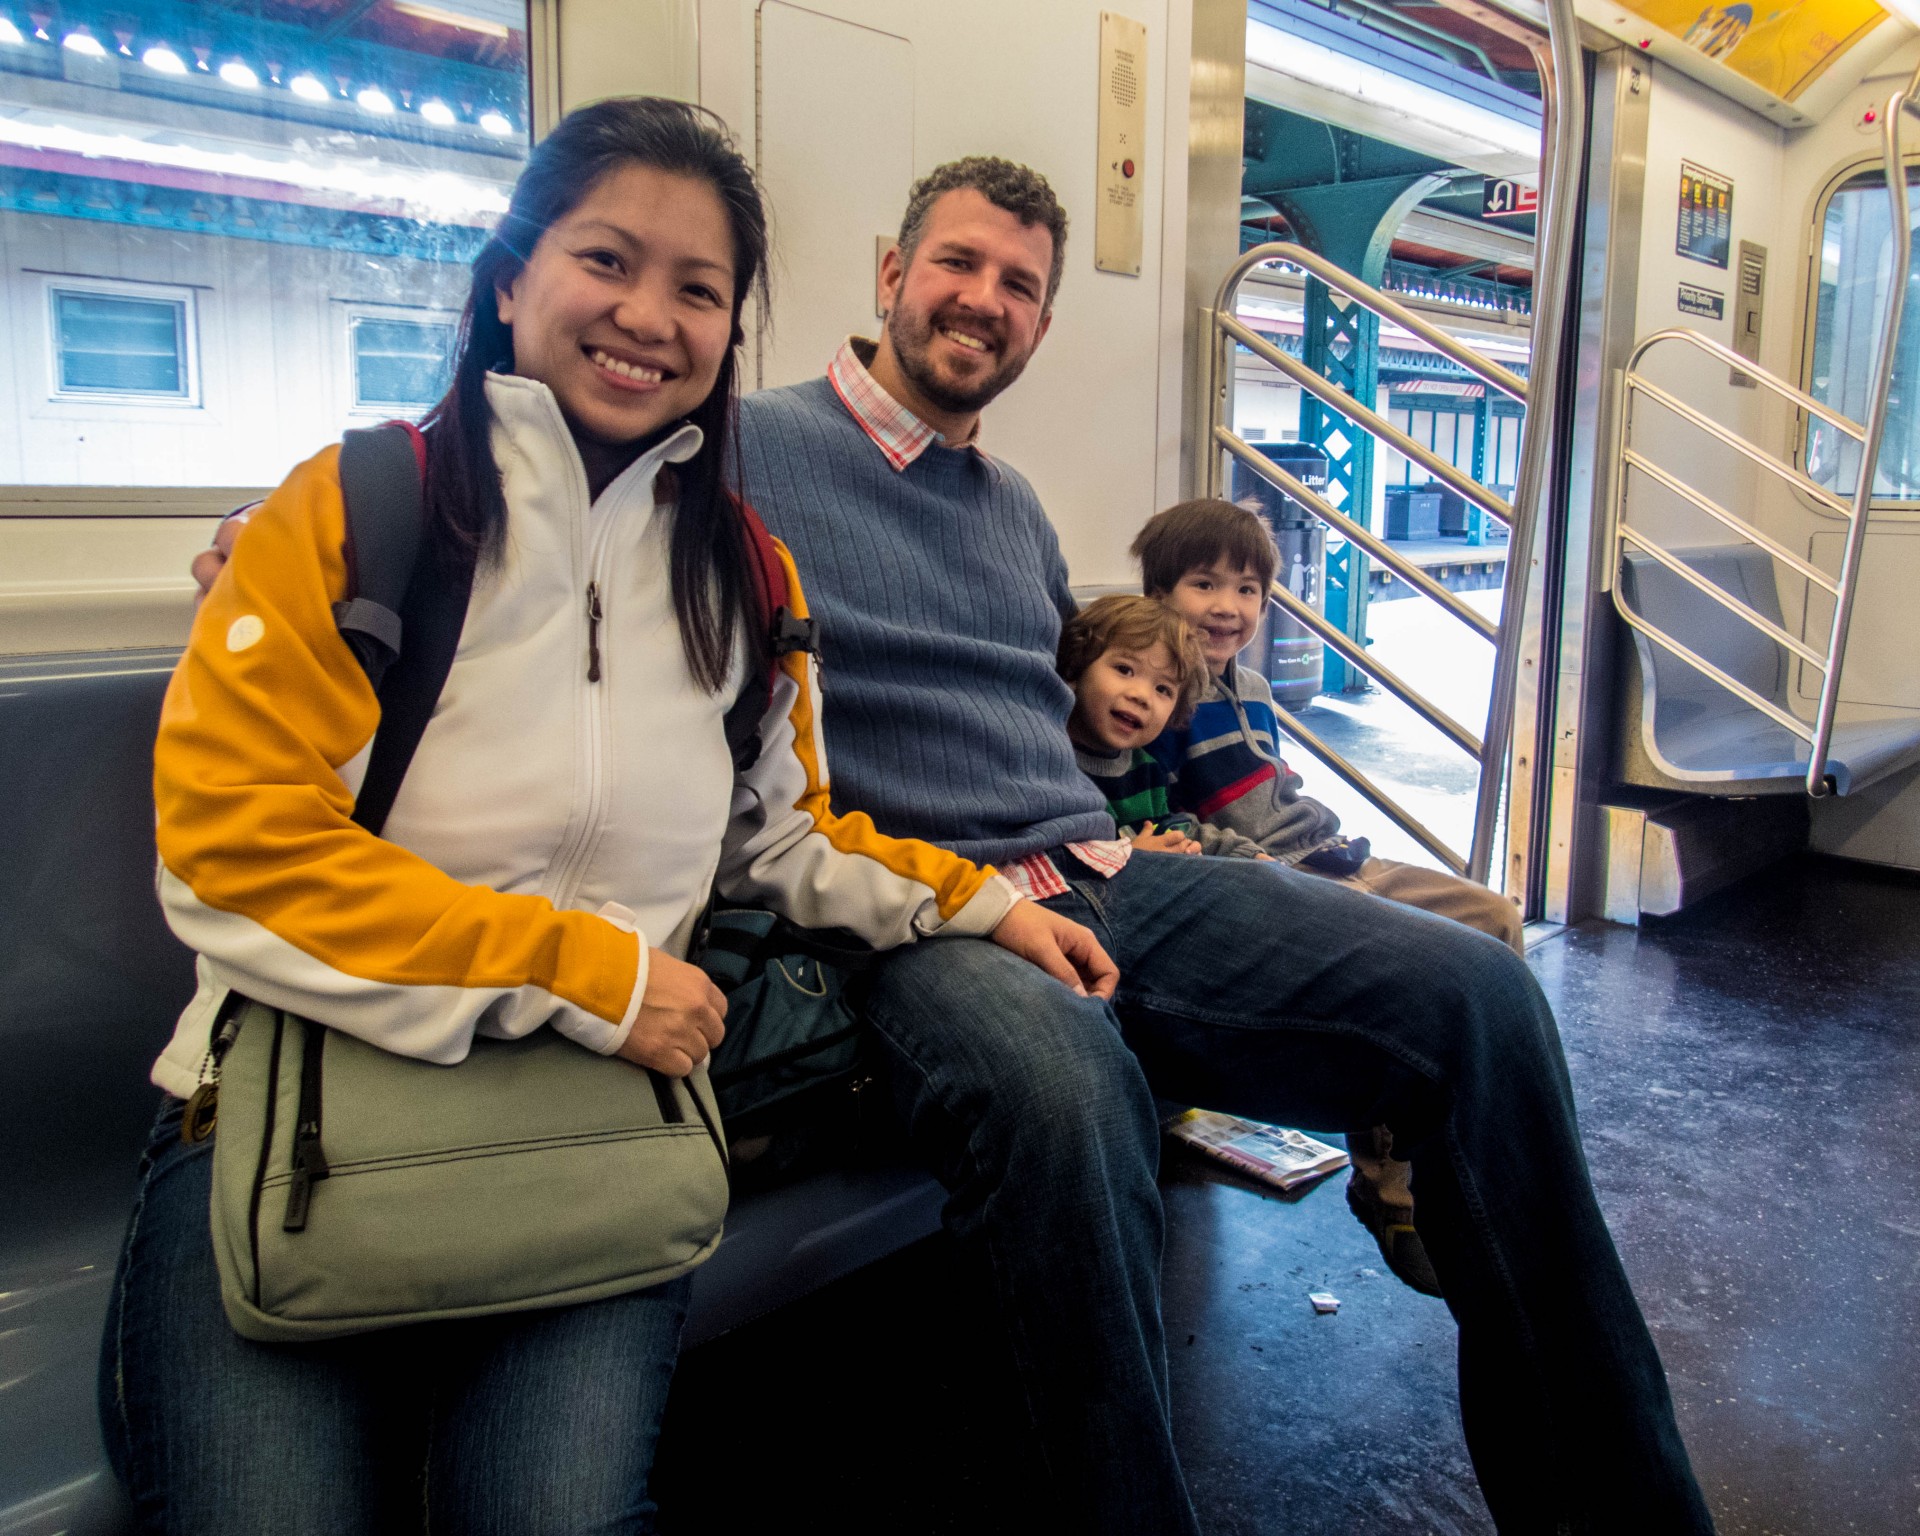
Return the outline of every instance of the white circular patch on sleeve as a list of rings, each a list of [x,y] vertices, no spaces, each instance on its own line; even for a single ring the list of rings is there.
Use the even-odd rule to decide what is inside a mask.
[[[238,618],[230,625],[226,638],[227,649],[231,652],[242,652],[257,644],[265,634],[265,622],[257,615],[249,614]]]

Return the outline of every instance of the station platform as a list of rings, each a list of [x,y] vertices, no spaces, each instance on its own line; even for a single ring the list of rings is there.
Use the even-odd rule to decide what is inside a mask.
[[[1475,546],[1458,537],[1414,541],[1388,540],[1390,548],[1433,576],[1445,589],[1458,592],[1493,589],[1503,585],[1508,546],[1505,540]],[[1370,600],[1377,602],[1415,595],[1406,584],[1375,561],[1370,573]]]

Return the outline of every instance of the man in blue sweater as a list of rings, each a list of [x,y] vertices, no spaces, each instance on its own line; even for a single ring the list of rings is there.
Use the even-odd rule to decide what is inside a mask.
[[[1112,1002],[1069,987],[983,941],[915,945],[885,958],[874,977],[870,1013],[912,1141],[950,1190],[947,1225],[985,1258],[1055,1490],[1055,1527],[1161,1535],[1197,1529],[1173,1447],[1160,1304],[1162,1230],[1155,1095],[1311,1128],[1386,1123],[1415,1166],[1419,1227],[1460,1329],[1463,1421],[1495,1522],[1505,1531],[1706,1532],[1712,1526],[1682,1447],[1659,1360],[1594,1199],[1575,1124],[1572,1093],[1551,1012],[1521,960],[1482,933],[1273,864],[1128,852],[1097,789],[1079,772],[1065,727],[1073,697],[1052,666],[1062,621],[1074,608],[1055,535],[1026,479],[977,447],[981,409],[1016,379],[1045,334],[1064,261],[1065,218],[1043,178],[1001,160],[969,159],[941,167],[916,186],[881,280],[887,315],[879,343],[848,342],[823,378],[745,399],[741,438],[748,496],[795,556],[822,624],[835,802],[866,811],[890,834],[923,838],[998,866],[1025,894],[1095,929],[1120,969]]]

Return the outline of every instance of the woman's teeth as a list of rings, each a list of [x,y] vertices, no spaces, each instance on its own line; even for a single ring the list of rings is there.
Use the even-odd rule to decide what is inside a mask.
[[[615,358],[604,352],[596,349],[591,355],[592,361],[597,365],[622,377],[636,381],[654,383],[661,382],[664,376],[663,371],[630,364]]]

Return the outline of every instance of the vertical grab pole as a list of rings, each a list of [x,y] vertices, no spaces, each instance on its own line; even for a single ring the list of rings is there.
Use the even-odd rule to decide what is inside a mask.
[[[1893,258],[1889,270],[1888,304],[1873,375],[1870,411],[1840,570],[1827,658],[1811,742],[1806,786],[1808,795],[1819,799],[1827,793],[1825,774],[1857,581],[1858,562],[1868,527],[1877,465],[1889,410],[1891,378],[1911,269],[1912,246],[1909,197],[1901,146],[1901,121],[1920,89],[1919,68],[1911,82],[1888,101],[1883,127],[1884,156],[1892,213]]]
[[[1233,342],[1219,327],[1220,304],[1231,305],[1236,301],[1238,286],[1236,281],[1211,310],[1204,311],[1207,340],[1207,409],[1204,441],[1201,450],[1205,455],[1205,472],[1200,490],[1203,496],[1224,500],[1226,481],[1225,455],[1216,438],[1214,428],[1232,428],[1233,370],[1234,365]]]
[[[1586,115],[1584,80],[1573,0],[1546,0],[1549,65],[1542,70],[1543,237],[1538,248],[1528,397],[1504,585],[1501,627],[1504,641],[1496,650],[1467,875],[1479,883],[1489,883],[1495,827],[1510,753],[1525,599],[1536,534],[1544,509],[1553,453],[1553,418],[1573,255],[1574,214],[1581,184]]]

